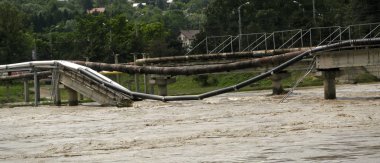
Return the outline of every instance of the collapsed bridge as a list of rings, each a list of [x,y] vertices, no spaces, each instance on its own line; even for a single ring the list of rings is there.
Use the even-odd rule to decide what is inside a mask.
[[[380,38],[374,38],[370,39],[361,39],[344,41],[332,44],[320,46],[304,51],[291,52],[277,55],[253,59],[239,64],[235,64],[213,65],[197,67],[192,67],[191,71],[183,71],[184,67],[158,67],[130,65],[120,65],[99,63],[81,62],[76,63],[65,61],[36,61],[4,65],[0,65],[0,72],[26,71],[33,73],[28,75],[22,75],[19,77],[33,77],[34,81],[35,97],[35,104],[38,105],[39,99],[39,75],[43,75],[50,74],[45,71],[50,71],[53,85],[52,96],[55,104],[60,105],[59,82],[69,89],[69,104],[75,105],[77,97],[76,92],[77,92],[103,105],[124,106],[129,106],[134,100],[147,99],[166,101],[193,100],[199,100],[229,92],[235,91],[280,72],[286,68],[302,60],[316,55],[323,52],[330,52],[346,48],[353,51],[355,47],[376,48],[380,45]],[[171,96],[162,96],[135,92],[128,89],[109,79],[91,68],[106,70],[113,70],[130,73],[145,73],[156,74],[179,75],[197,74],[219,72],[251,67],[269,65],[276,65],[275,67],[261,74],[235,85],[197,95]],[[2,77],[1,80],[6,80],[15,79],[15,77]],[[380,58],[379,56],[373,64],[380,64]],[[373,55],[379,55],[379,53]]]

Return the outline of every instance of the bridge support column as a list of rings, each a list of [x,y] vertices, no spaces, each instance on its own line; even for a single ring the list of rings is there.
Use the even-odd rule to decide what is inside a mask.
[[[51,81],[52,87],[52,91],[53,101],[56,106],[60,106],[61,105],[61,101],[60,88],[59,89],[60,81],[59,83],[60,78],[60,74],[58,69],[56,67],[53,71],[52,69],[52,83]]]
[[[23,82],[24,84],[24,94],[23,92],[24,96],[24,102],[28,103],[29,101],[30,103],[29,93],[30,95],[29,90],[29,80],[25,79]]]
[[[282,84],[282,80],[287,78],[290,77],[290,73],[286,71],[283,71],[276,73],[271,76],[270,78],[272,82],[272,95],[280,95],[285,93],[288,92],[284,90]]]
[[[322,75],[324,79],[324,98],[328,100],[331,99],[336,99],[336,86],[335,79],[339,70],[340,69],[326,69],[324,70],[320,70],[322,71]]]
[[[139,74],[135,74],[134,76],[135,80],[135,90],[136,92],[140,92],[140,84],[139,77],[140,79]]]
[[[149,79],[149,74],[144,74],[144,93],[148,94],[149,92],[148,88],[149,86],[149,81],[148,83]],[[142,53],[143,60],[144,59],[146,59],[147,55],[148,54]],[[146,64],[142,65],[145,66],[146,66]],[[136,63],[136,60],[135,61]]]
[[[65,87],[68,93],[68,102],[69,106],[77,106],[79,104],[78,99],[78,93],[74,90],[68,87]]]
[[[153,95],[154,93],[155,95],[155,89],[153,84],[150,84],[150,91],[149,89],[150,92],[149,93]]]
[[[135,84],[135,90],[136,92],[140,92],[139,76],[139,75],[140,74],[136,73],[134,74]],[[138,53],[132,53],[134,58],[134,63],[136,63]]]
[[[38,70],[34,70],[34,91],[35,95],[34,102],[34,106],[38,106],[40,101],[40,85],[38,76],[37,71]]]
[[[61,106],[61,98],[60,94],[59,83],[54,93],[55,95],[54,100],[54,104],[57,106]]]
[[[8,102],[10,99],[10,89],[11,81],[7,81],[9,82],[6,82],[5,86],[6,84],[6,95],[4,95],[8,98],[6,98]]]
[[[147,74],[144,74],[144,93],[146,93],[147,95],[148,91],[148,81],[147,83],[148,79]]]
[[[161,96],[167,96],[168,92],[167,94],[167,85],[175,82],[176,80],[177,79],[170,77],[172,76],[164,76],[158,75],[156,76],[151,76],[150,82],[148,83],[152,84],[156,84],[158,87],[158,94]]]

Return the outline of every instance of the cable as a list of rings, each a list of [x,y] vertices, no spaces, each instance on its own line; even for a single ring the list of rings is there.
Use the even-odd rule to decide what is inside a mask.
[[[314,68],[316,66],[314,66],[316,62],[316,56],[314,56],[312,62],[309,67],[305,74],[300,78],[298,79],[294,85],[287,94],[283,97],[279,103],[284,103],[284,102],[289,96],[293,94],[294,91],[299,84],[304,80],[306,76],[310,74],[310,73]]]

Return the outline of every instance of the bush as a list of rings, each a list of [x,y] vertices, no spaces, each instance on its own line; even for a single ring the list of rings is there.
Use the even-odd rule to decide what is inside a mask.
[[[376,82],[380,80],[375,76],[371,74],[367,73],[363,74],[361,74],[356,77],[354,81],[356,83],[363,83]]]
[[[194,77],[193,80],[196,81],[199,86],[203,87],[210,86],[214,86],[218,85],[218,80],[214,77],[209,77],[209,75],[198,75]]]

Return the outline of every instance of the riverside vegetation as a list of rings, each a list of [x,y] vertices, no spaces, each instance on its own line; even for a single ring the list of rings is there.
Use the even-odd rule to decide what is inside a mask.
[[[242,33],[256,33],[290,29],[307,29],[312,27],[343,26],[354,24],[380,22],[380,1],[372,0],[321,0],[315,1],[315,20],[313,16],[313,5],[311,0],[233,0],[229,1],[223,0],[174,0],[171,4],[164,0],[135,0],[136,3],[146,3],[147,5],[133,8],[131,2],[124,0],[114,0],[110,1],[100,0],[1,0],[0,5],[0,64],[7,64],[32,60],[32,51],[34,51],[34,59],[43,60],[83,60],[87,58],[91,61],[113,63],[115,54],[119,54],[119,63],[125,63],[133,61],[133,53],[147,53],[152,57],[182,55],[186,52],[178,38],[180,30],[200,29],[194,44],[202,40],[207,36],[237,35],[239,30],[237,8],[247,2],[251,3],[241,8],[242,22]],[[96,7],[105,8],[105,12],[89,14],[86,12]]]
[[[278,30],[293,29],[339,25],[344,26],[352,24],[380,22],[380,1],[372,0],[319,0],[315,2],[316,14],[313,20],[313,5],[311,0],[238,0],[174,0],[171,4],[164,0],[135,0],[136,3],[146,3],[146,6],[133,7],[129,1],[123,0],[115,0],[111,1],[99,0],[1,0],[0,4],[0,64],[7,64],[35,60],[83,60],[87,57],[90,61],[97,62],[113,63],[115,54],[119,54],[119,63],[126,63],[134,61],[132,53],[147,53],[152,57],[183,55],[186,51],[177,38],[181,29],[197,29],[201,31],[196,37],[194,45],[208,36],[227,35],[237,35],[239,30],[237,8],[246,2],[250,4],[241,8],[243,33],[268,32]],[[228,74],[217,74],[205,76],[181,76],[177,78],[177,82],[169,86],[169,94],[173,95],[182,94],[195,94],[235,84],[255,75],[253,73],[232,73]],[[21,101],[22,97],[22,83],[15,82],[7,89],[3,81],[0,87],[0,103]],[[265,80],[242,90],[266,89],[270,87],[270,81]],[[309,77],[300,85],[321,85],[321,80]],[[299,75],[292,75],[292,78],[285,80],[284,86],[289,88]],[[99,7],[105,8],[105,12],[89,14],[87,11]],[[122,85],[129,85],[124,81],[131,81],[133,77],[126,75],[122,75]],[[364,75],[360,81],[366,82],[375,81],[373,77]],[[32,59],[32,50],[35,55]]]
[[[177,95],[194,94],[198,94],[217,89],[233,85],[248,79],[258,74],[256,73],[249,73],[247,72],[243,73],[239,73],[224,73],[203,75],[181,76],[176,77],[176,82],[172,84],[168,85],[168,91],[169,95]],[[19,102],[22,102],[23,98],[23,83],[19,82],[14,82],[7,87],[7,82],[2,82],[0,89],[0,94],[6,96],[0,96],[0,104]],[[249,91],[258,90],[271,89],[271,82],[269,79],[265,79],[248,87],[242,89],[239,91]],[[299,87],[318,86],[323,85],[323,80],[312,75],[308,75],[300,84]],[[127,88],[130,88],[131,90],[135,90],[134,76],[129,74],[120,74],[120,83]],[[300,71],[293,71],[291,77],[283,80],[283,84],[284,88],[288,88],[293,87],[295,83],[304,73]],[[379,80],[371,74],[362,74],[352,81],[354,83],[365,83],[378,82]],[[143,77],[144,76],[140,75],[140,91],[144,91],[143,81]],[[34,85],[30,84],[30,96],[31,102],[33,99],[33,86]],[[49,91],[50,85],[43,84],[41,88]],[[67,98],[67,93],[63,90],[61,94],[63,100]],[[116,81],[116,75],[106,75],[115,81]],[[48,101],[51,99],[47,97],[43,97],[41,101]],[[85,101],[89,101],[86,98]]]

